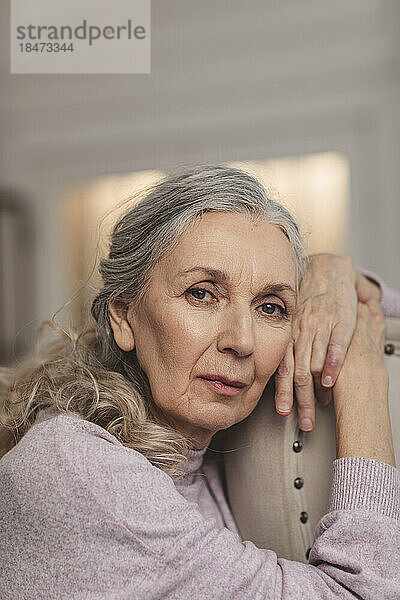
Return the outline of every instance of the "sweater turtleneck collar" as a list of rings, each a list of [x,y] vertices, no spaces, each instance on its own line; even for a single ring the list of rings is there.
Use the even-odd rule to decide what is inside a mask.
[[[199,449],[189,449],[187,455],[188,463],[187,472],[185,476],[186,478],[190,475],[194,475],[198,471],[202,464],[204,456],[208,448],[209,444],[208,442],[203,448]]]

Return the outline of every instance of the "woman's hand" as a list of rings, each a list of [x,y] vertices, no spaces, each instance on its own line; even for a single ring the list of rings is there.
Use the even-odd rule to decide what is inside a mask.
[[[314,391],[321,404],[326,405],[331,399],[331,388],[335,383],[343,364],[356,325],[357,309],[357,302],[380,301],[380,287],[356,271],[349,257],[329,254],[317,254],[309,257],[308,268],[301,283],[299,292],[298,309],[293,324],[293,338],[275,375],[275,399],[276,409],[280,414],[287,415],[291,412],[293,404],[293,383],[297,402],[299,425],[304,431],[312,431],[315,423],[315,406]],[[308,427],[304,419],[309,419]]]

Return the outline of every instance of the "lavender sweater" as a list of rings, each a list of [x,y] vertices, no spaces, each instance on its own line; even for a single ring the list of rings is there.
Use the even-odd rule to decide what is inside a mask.
[[[331,494],[328,511],[318,523],[308,565],[279,558],[273,551],[256,547],[251,541],[241,541],[223,491],[220,475],[215,463],[203,460],[207,447],[189,452],[189,471],[182,480],[174,480],[153,465],[141,454],[124,446],[102,428],[78,417],[59,415],[51,408],[39,412],[35,423],[18,444],[0,460],[0,600],[221,600],[334,600],[400,600],[400,472],[390,465],[373,459],[351,457],[334,460]],[[382,284],[382,305],[386,313],[400,316],[400,296]]]

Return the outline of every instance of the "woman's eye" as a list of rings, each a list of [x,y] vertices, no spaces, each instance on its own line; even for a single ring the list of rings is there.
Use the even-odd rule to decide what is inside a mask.
[[[212,294],[207,290],[203,288],[193,288],[188,291],[188,292],[193,298],[200,301],[205,299],[206,295],[212,296]]]
[[[263,315],[264,314],[265,314],[273,316],[280,316],[280,315],[284,316],[287,314],[285,308],[275,303],[265,303],[261,305]],[[278,309],[278,313],[277,311],[276,309]]]

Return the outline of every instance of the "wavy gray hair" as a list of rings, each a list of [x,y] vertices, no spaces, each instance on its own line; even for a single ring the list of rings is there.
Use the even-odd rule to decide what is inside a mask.
[[[306,267],[305,250],[297,224],[287,209],[269,197],[260,182],[242,170],[222,165],[197,165],[171,173],[149,188],[143,198],[126,212],[114,226],[108,256],[100,261],[100,271],[104,285],[92,302],[91,314],[96,323],[89,322],[82,331],[66,333],[51,322],[46,322],[60,335],[60,339],[47,345],[43,351],[28,358],[21,367],[1,369],[3,409],[0,419],[0,456],[16,444],[33,424],[39,409],[54,406],[62,413],[78,415],[101,426],[114,435],[125,445],[142,453],[153,464],[172,476],[182,476],[190,443],[180,432],[157,422],[157,409],[151,396],[149,383],[137,360],[135,351],[123,352],[115,342],[109,318],[108,304],[111,299],[124,304],[139,303],[146,292],[153,267],[165,253],[172,249],[188,226],[205,213],[210,211],[243,213],[255,221],[262,219],[279,227],[292,245],[296,264],[296,284],[298,288]]]

